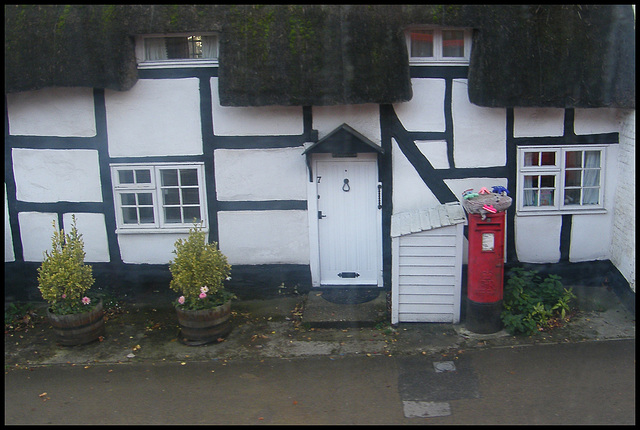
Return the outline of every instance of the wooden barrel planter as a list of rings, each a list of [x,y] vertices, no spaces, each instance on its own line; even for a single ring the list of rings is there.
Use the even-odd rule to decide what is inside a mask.
[[[86,344],[96,340],[105,334],[103,305],[102,300],[99,300],[95,307],[91,311],[77,314],[60,315],[52,313],[47,308],[47,315],[56,335],[57,341],[60,345],[71,346]]]
[[[229,334],[231,330],[230,311],[231,301],[227,302],[214,308],[199,310],[184,310],[176,307],[178,321],[180,328],[180,332],[178,336],[179,341],[184,344],[194,346],[215,342]]]

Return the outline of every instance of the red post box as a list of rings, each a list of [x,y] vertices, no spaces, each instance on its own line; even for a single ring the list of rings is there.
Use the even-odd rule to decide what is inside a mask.
[[[505,212],[499,212],[494,214],[486,214],[484,221],[480,214],[469,213],[468,243],[469,247],[467,282],[467,306],[466,325],[469,330],[478,333],[493,333],[501,330],[502,326],[500,315],[502,311],[504,262]]]

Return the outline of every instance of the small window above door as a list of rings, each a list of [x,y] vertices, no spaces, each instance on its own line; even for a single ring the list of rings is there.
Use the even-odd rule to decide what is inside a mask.
[[[136,55],[139,68],[148,68],[191,67],[218,65],[218,36],[214,33],[185,33],[183,34],[146,35],[136,36]]]
[[[464,28],[439,28],[417,27],[406,30],[405,35],[409,56],[410,65],[426,65],[430,64],[439,65],[453,65],[468,64],[470,58],[472,33],[470,29]]]

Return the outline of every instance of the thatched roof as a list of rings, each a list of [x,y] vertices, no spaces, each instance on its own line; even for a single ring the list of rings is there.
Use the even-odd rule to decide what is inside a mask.
[[[472,6],[456,5],[263,5],[95,5],[5,5],[5,92],[25,91],[54,86],[82,86],[127,91],[137,80],[133,36],[138,34],[220,31],[219,91],[222,104],[230,106],[289,105],[319,105],[398,102],[410,100],[412,96],[407,53],[402,30],[410,25],[427,24],[473,27],[475,32],[469,71],[469,95],[472,102],[482,106],[599,107],[635,107],[635,34],[633,10],[630,5],[595,6],[561,5]]]

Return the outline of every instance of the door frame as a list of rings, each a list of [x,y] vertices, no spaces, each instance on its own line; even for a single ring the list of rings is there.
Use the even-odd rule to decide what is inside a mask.
[[[311,181],[307,181],[307,199],[309,231],[310,266],[312,287],[317,288],[323,287],[324,288],[331,286],[321,284],[320,271],[320,244],[318,210],[318,187],[315,172],[317,172],[317,161],[331,161],[338,162],[355,160],[366,162],[375,162],[378,172],[379,166],[378,153],[366,152],[363,153],[357,153],[355,157],[335,157],[331,154],[327,153],[319,153],[311,154],[312,159],[309,166],[312,170]],[[378,231],[376,238],[377,287],[383,288],[383,262],[382,239],[382,208],[376,208],[376,227]],[[354,288],[361,287],[364,285],[355,283],[355,284],[336,285],[336,287],[347,288],[353,287]],[[378,174],[378,187],[382,186]],[[381,190],[379,187],[379,198],[382,199]],[[383,203],[380,199],[379,206]]]

